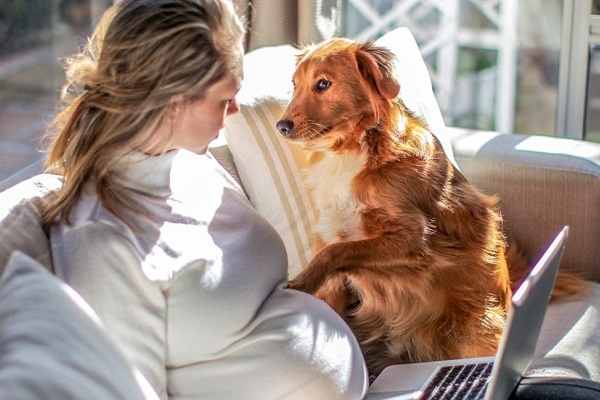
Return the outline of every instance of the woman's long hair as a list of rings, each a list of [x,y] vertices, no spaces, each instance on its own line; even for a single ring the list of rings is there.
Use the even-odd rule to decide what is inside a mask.
[[[82,52],[68,59],[66,67],[67,83],[63,91],[62,108],[52,122],[49,131],[51,139],[46,165],[48,170],[64,176],[63,188],[49,198],[44,211],[43,222],[47,228],[58,218],[64,223],[69,223],[69,214],[87,182],[93,181],[101,202],[112,212],[123,220],[123,209],[141,212],[140,208],[128,202],[124,187],[113,169],[120,159],[132,151],[152,144],[154,132],[176,95],[183,95],[184,99],[192,101],[202,98],[209,87],[231,72],[241,74],[241,58],[244,29],[229,0],[123,0],[106,11]]]

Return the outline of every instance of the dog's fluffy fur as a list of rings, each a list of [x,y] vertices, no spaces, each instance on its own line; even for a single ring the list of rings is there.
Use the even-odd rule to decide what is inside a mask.
[[[377,374],[389,364],[491,355],[495,354],[509,308],[513,282],[525,273],[528,263],[515,251],[508,251],[496,198],[485,194],[471,185],[447,158],[441,146],[424,121],[408,110],[398,97],[400,86],[393,69],[394,55],[386,49],[345,39],[335,39],[302,49],[293,78],[294,94],[277,127],[288,139],[302,143],[311,154],[306,183],[319,214],[316,236],[316,255],[299,275],[290,281],[290,287],[310,293],[324,300],[346,320],[359,340],[371,374]]]

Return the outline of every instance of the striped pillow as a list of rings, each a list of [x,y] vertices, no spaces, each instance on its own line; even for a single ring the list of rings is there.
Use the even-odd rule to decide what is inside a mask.
[[[253,205],[277,230],[285,243],[287,249],[289,265],[289,274],[292,278],[305,266],[312,255],[312,226],[316,219],[316,215],[302,182],[302,172],[306,166],[306,157],[301,148],[283,138],[275,126],[290,98],[292,88],[291,80],[295,67],[296,48],[287,45],[260,48],[247,53],[244,58],[244,84],[238,96],[241,112],[228,118],[224,133],[238,171],[240,179]],[[408,107],[425,118],[433,132],[437,134],[450,159],[454,161],[448,136],[443,134],[445,127],[441,112],[433,94],[430,76],[415,39],[407,28],[397,28],[378,39],[377,44],[391,49],[398,57],[396,68],[401,84],[401,96]]]
[[[265,98],[253,105],[241,104],[241,109],[238,114],[228,117],[224,132],[238,170],[239,177],[250,200],[257,210],[271,223],[281,236],[286,246],[289,265],[289,275],[294,276],[306,265],[311,256],[311,235],[315,214],[303,185],[300,172],[306,165],[306,157],[300,147],[285,140],[274,126],[282,114],[286,102],[275,98]]]

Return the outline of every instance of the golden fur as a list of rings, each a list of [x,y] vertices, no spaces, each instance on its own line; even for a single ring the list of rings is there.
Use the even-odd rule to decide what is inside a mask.
[[[494,355],[496,351],[510,304],[512,285],[527,271],[527,262],[513,249],[508,251],[496,198],[485,194],[470,184],[447,158],[439,142],[424,122],[405,107],[398,95],[400,87],[393,70],[394,55],[386,49],[344,39],[334,39],[302,50],[293,79],[295,88],[293,97],[277,127],[288,139],[302,143],[311,155],[305,181],[320,216],[316,230],[316,254],[305,269],[290,282],[290,287],[310,293],[324,300],[347,321],[361,344],[370,372],[376,375],[389,364]]]

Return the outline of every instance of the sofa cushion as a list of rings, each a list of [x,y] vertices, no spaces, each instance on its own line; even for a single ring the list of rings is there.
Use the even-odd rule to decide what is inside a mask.
[[[103,330],[98,319],[86,303],[71,289],[50,273],[38,262],[21,252],[15,252],[10,258],[0,282],[0,372],[0,391],[2,398],[13,399],[128,399],[157,398],[146,381],[132,369]]]
[[[17,250],[21,251],[38,261],[48,269],[52,270],[50,253],[47,236],[44,231],[41,224],[41,210],[43,198],[61,186],[62,178],[56,175],[48,174],[40,174],[18,183],[0,193],[0,274],[12,253]]]
[[[276,229],[286,245],[290,275],[296,275],[311,257],[311,225],[314,218],[314,213],[301,179],[301,172],[306,165],[306,156],[300,147],[286,140],[280,135],[275,126],[290,98],[293,89],[291,79],[295,66],[295,55],[298,50],[289,45],[260,48],[245,55],[244,62],[244,83],[237,98],[240,105],[240,113],[227,118],[224,135],[236,165],[238,174],[247,195],[254,206]]]
[[[595,400],[600,398],[600,383],[585,379],[571,378],[523,378],[520,382],[514,393],[511,395],[510,400],[562,400],[567,399],[576,400]]]
[[[456,159],[467,179],[485,192],[497,194],[500,198],[505,232],[516,241],[521,251],[532,259],[551,234],[564,225],[570,225],[569,238],[562,261],[561,267],[578,273],[582,276],[600,282],[600,226],[600,143],[563,138],[532,135],[507,134],[491,131],[471,130],[453,127],[446,130],[451,140]]]
[[[226,129],[228,143],[236,163],[237,169],[245,191],[254,207],[272,224],[284,241],[287,250],[289,275],[294,276],[306,265],[311,256],[311,240],[312,224],[315,218],[315,214],[301,179],[301,171],[306,163],[306,156],[299,147],[287,142],[276,132],[275,125],[285,106],[276,98],[266,98],[252,106],[242,106],[239,115],[235,118],[229,117]]]
[[[244,63],[245,82],[238,96],[241,109],[239,114],[228,117],[224,133],[237,168],[239,177],[250,200],[260,213],[268,219],[283,239],[287,248],[290,276],[296,275],[312,256],[311,241],[311,227],[315,219],[315,214],[302,182],[302,172],[306,165],[307,157],[298,145],[285,140],[275,126],[291,96],[293,88],[291,80],[295,67],[296,48],[287,45],[259,48],[245,55]],[[438,136],[450,159],[454,162],[449,139],[443,135],[445,128],[443,119],[432,90],[430,77],[415,40],[407,28],[398,28],[379,39],[376,44],[390,48],[397,56],[396,70],[401,84],[400,96],[408,107],[425,118],[431,129]]]
[[[566,377],[587,379],[600,382],[600,346],[598,346],[598,336],[600,332],[600,283],[591,283],[588,290],[578,295],[551,302],[547,310],[533,360],[526,374],[531,377]]]

